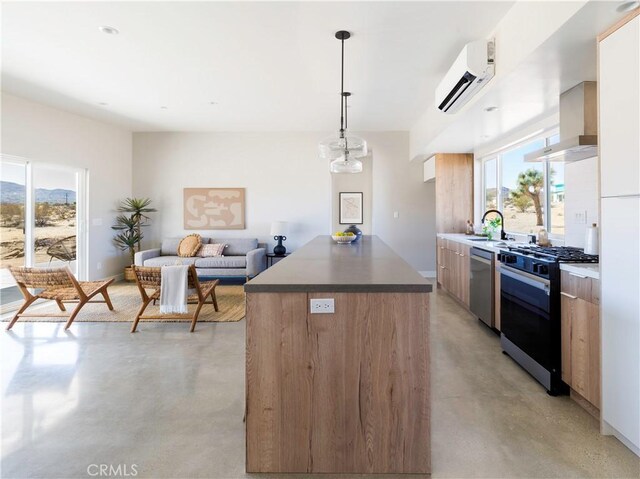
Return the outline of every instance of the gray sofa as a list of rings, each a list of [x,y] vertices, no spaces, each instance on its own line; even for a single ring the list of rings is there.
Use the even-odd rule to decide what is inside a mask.
[[[202,244],[223,243],[228,245],[224,251],[224,256],[203,258],[199,257],[181,257],[177,256],[178,245],[182,238],[170,238],[162,240],[161,247],[138,252],[135,255],[135,266],[156,266],[172,265],[178,262],[187,265],[194,264],[199,277],[243,277],[252,278],[265,269],[266,265],[266,244],[258,244],[257,238],[210,238],[202,237]]]

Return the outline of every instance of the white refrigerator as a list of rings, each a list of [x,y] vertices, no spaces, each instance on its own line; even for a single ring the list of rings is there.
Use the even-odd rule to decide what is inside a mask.
[[[602,433],[614,435],[640,456],[640,17],[636,17],[599,42],[599,90],[600,196],[600,223],[601,228],[600,249],[602,385]]]

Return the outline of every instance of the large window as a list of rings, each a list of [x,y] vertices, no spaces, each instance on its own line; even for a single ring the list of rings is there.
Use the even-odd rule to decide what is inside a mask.
[[[84,171],[60,166],[37,163],[2,155],[0,163],[0,188],[2,197],[0,203],[0,233],[2,240],[0,247],[0,310],[4,311],[12,308],[21,295],[8,268],[12,266],[67,266],[82,278],[82,267],[87,264],[82,256],[85,231],[78,222],[84,215],[86,204],[81,201],[84,197],[86,175]]]
[[[564,167],[563,163],[541,162],[525,162],[523,158],[526,154],[557,142],[559,136],[549,134],[523,141],[484,159],[482,167],[483,175],[483,205],[484,211],[497,208],[503,212],[505,220],[505,228],[506,232],[526,234],[531,232],[536,233],[543,228],[555,235],[564,235]]]

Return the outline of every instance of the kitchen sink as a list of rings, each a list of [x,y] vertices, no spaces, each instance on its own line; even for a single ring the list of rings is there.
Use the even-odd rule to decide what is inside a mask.
[[[493,239],[489,240],[489,239],[485,237],[482,237],[478,238],[468,238],[469,242],[470,241],[481,243],[485,243],[490,246],[493,247],[502,247],[509,246],[505,242],[501,240]]]

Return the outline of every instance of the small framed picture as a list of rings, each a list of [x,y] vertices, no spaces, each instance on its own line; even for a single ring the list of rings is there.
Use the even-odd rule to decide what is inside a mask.
[[[363,192],[339,192],[339,223],[348,225],[353,224],[363,224]]]

